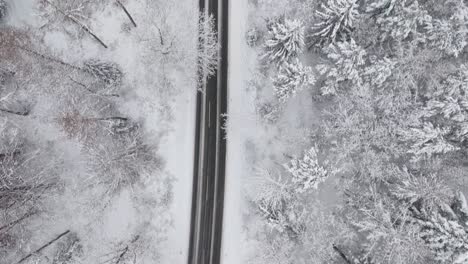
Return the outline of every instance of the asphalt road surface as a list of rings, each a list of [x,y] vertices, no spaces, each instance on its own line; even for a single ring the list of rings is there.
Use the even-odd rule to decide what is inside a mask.
[[[200,10],[206,10],[213,15],[218,26],[218,38],[220,42],[220,57],[216,74],[204,82],[204,93],[198,92],[197,96],[196,111],[195,152],[191,220],[190,236],[188,260],[188,264],[220,264],[221,252],[225,174],[226,146],[226,137],[224,127],[224,116],[227,112],[228,35],[228,0],[199,0]]]

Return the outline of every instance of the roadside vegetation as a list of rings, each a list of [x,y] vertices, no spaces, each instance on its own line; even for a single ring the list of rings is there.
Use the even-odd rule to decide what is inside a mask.
[[[467,84],[468,80],[467,49],[468,4],[461,0],[432,1],[428,0],[283,0],[279,1],[251,0],[250,30],[246,33],[246,42],[257,54],[257,66],[248,85],[257,95],[257,116],[262,124],[262,139],[253,143],[254,172],[247,179],[247,197],[254,216],[246,217],[248,238],[257,242],[259,247],[249,257],[250,263],[346,263],[351,264],[468,263],[468,206],[465,196],[468,190],[465,179],[467,174],[468,112]]]

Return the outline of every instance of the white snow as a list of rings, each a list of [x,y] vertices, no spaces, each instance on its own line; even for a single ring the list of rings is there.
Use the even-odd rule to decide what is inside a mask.
[[[182,263],[186,262],[188,255],[190,224],[191,196],[192,192],[194,148],[196,89],[188,89],[178,96],[173,108],[175,116],[173,122],[174,126],[161,147],[161,153],[167,161],[166,168],[177,179],[174,183],[173,195],[174,199],[172,205],[171,211],[173,219],[173,227],[168,234],[168,238],[167,245],[162,245],[165,249],[163,257],[163,263]]]
[[[256,61],[256,56],[246,44],[244,36],[247,27],[248,5],[247,0],[238,0],[234,1],[230,1],[229,48],[229,73],[228,94],[229,98],[228,103],[228,133],[225,200],[222,251],[222,264],[239,264],[246,263],[243,257],[249,246],[243,235],[242,225],[242,214],[246,207],[241,194],[242,184],[242,180],[245,175],[251,174],[249,165],[245,155],[245,149],[248,138],[256,128],[255,105],[255,94],[248,91],[245,83],[250,73],[250,66]]]
[[[35,0],[12,0],[7,2],[10,7],[8,14],[8,23],[15,26],[20,26],[26,24],[33,24],[37,21],[37,17],[35,16],[34,5]]]

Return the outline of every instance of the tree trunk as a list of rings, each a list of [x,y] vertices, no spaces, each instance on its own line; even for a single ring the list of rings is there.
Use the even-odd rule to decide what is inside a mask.
[[[38,212],[32,211],[31,211],[27,213],[20,218],[3,226],[0,227],[0,231],[4,229],[8,229],[14,226],[28,218],[37,213]]]
[[[87,26],[83,24],[79,21],[73,17],[66,13],[62,10],[56,6],[48,0],[45,0],[45,2],[46,2],[53,7],[60,13],[65,17],[80,27],[84,30],[103,46],[103,47],[107,49],[108,47],[101,39],[90,30]]]
[[[16,46],[20,49],[28,53],[43,59],[49,61],[63,65],[71,68],[83,71],[83,69],[79,67],[65,62],[56,58],[51,57],[40,53],[36,51],[20,46]]]
[[[113,120],[124,121],[124,122],[128,121],[128,118],[115,116],[116,117],[109,117],[93,118],[87,118],[87,120],[93,121],[91,120],[98,121],[115,121]]]
[[[36,250],[30,253],[21,259],[15,264],[19,264],[30,258],[32,256],[38,253],[39,253],[46,248],[51,245],[58,240],[69,233],[70,233],[70,230],[67,230],[59,235],[53,239]]]
[[[28,116],[30,113],[30,111],[15,111],[7,109],[1,108],[0,107],[0,111],[3,112],[15,115],[24,116]]]
[[[333,243],[333,248],[341,257],[345,262],[349,264],[353,264],[344,253],[342,250],[335,245]]]
[[[135,27],[137,27],[137,25],[133,18],[130,14],[126,8],[120,1],[121,0],[116,0],[117,4],[121,7],[131,22],[134,26]]]

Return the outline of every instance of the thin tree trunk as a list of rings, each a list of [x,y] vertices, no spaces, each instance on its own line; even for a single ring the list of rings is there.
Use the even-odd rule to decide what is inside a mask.
[[[70,64],[56,58],[51,57],[40,53],[36,51],[20,46],[16,46],[20,49],[26,52],[46,60],[56,63],[79,70],[83,71],[83,69],[75,65]]]
[[[79,86],[91,93],[100,96],[116,97],[120,97],[120,95],[118,94],[107,94],[99,93],[95,91],[94,91],[84,84],[73,79],[74,78],[69,77],[70,80]]]
[[[130,14],[126,8],[121,2],[122,1],[116,0],[117,4],[121,7],[131,22],[134,26],[135,27],[137,27],[137,25],[133,18]]]
[[[105,48],[107,49],[108,47],[101,39],[90,30],[87,26],[83,24],[79,21],[73,17],[67,14],[63,11],[48,0],[45,0],[47,3],[53,7],[60,13],[71,21],[76,24],[84,30],[90,35],[97,41]]]
[[[342,258],[345,262],[349,264],[353,264],[347,257],[342,250],[335,245],[333,243],[333,248]]]
[[[24,116],[28,116],[30,113],[30,111],[22,111],[24,112],[19,111],[15,111],[7,109],[1,108],[0,107],[0,112],[4,112],[15,115]]]
[[[0,231],[4,229],[8,229],[14,226],[28,218],[36,214],[38,212],[32,211],[31,211],[27,213],[20,218],[3,226],[0,227]]]
[[[92,120],[97,121],[112,121],[114,120],[125,121],[123,122],[128,121],[128,118],[115,116],[116,117],[111,117],[95,118],[87,118],[87,120],[94,121]]]
[[[30,253],[21,259],[15,264],[19,264],[30,258],[32,256],[38,253],[39,253],[46,248],[51,245],[58,240],[69,233],[70,233],[70,230],[67,230],[56,237],[52,240],[45,244],[41,247],[34,251]]]

